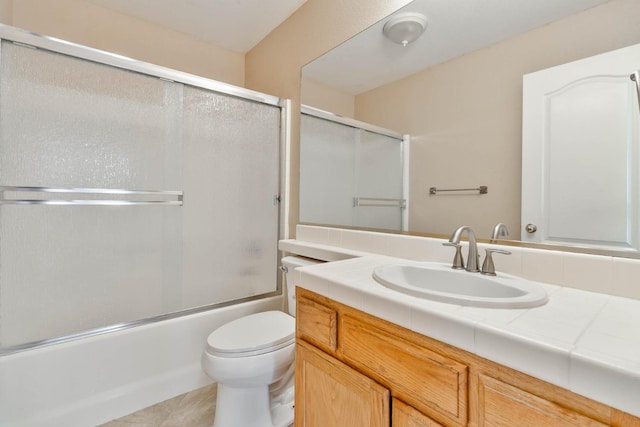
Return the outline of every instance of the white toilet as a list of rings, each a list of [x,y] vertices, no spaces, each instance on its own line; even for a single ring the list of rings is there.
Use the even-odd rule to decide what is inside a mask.
[[[295,287],[293,283],[293,272],[295,268],[319,263],[319,261],[298,257],[286,257],[282,259],[283,270],[287,272],[285,279],[288,301],[288,314],[280,311],[270,311],[248,315],[230,322],[213,331],[207,338],[207,345],[202,357],[202,367],[205,373],[218,384],[215,418],[213,427],[285,427],[293,424],[295,331]]]

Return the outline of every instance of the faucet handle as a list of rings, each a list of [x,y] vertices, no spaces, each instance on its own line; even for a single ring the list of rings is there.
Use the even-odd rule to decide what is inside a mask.
[[[454,247],[457,249],[456,250],[451,268],[456,269],[465,269],[463,257],[461,252],[462,246],[460,243],[446,242],[442,245],[445,246],[449,246]]]
[[[491,240],[498,240],[501,236],[505,237],[509,237],[509,231],[507,227],[504,223],[497,223],[494,228],[492,234]]]
[[[512,254],[510,251],[498,249],[486,249],[486,256],[481,270],[481,274],[489,275],[492,276],[496,276],[495,268],[492,256],[493,253],[498,253],[508,255]]]

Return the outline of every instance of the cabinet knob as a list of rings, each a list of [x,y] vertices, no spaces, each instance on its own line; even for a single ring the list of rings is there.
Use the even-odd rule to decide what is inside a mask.
[[[531,234],[536,232],[537,230],[537,226],[534,224],[527,224],[525,227],[526,232]]]

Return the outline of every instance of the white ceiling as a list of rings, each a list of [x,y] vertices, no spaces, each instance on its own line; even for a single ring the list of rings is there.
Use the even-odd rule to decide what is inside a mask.
[[[247,52],[298,9],[307,0],[87,0],[91,3],[173,29],[230,50],[242,53]]]
[[[302,68],[304,76],[351,94],[355,95],[410,75],[426,68],[509,38],[608,1],[604,0],[415,0],[397,13],[418,12],[427,16],[428,26],[421,38],[404,48],[383,37],[382,28],[388,19],[383,20]]]

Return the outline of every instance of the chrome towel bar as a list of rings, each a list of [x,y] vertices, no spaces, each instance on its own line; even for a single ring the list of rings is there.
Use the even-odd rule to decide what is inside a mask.
[[[429,194],[431,195],[435,195],[440,192],[451,192],[472,191],[478,191],[480,195],[481,194],[487,194],[488,192],[488,186],[480,186],[476,188],[472,188],[450,189],[439,189],[435,187],[430,187],[429,190]]]
[[[90,188],[61,188],[26,186],[0,186],[0,205],[76,205],[99,206],[155,205],[183,206],[183,191],[132,190],[122,189]],[[109,200],[105,199],[68,199],[64,198],[56,199],[37,198],[31,199],[6,198],[5,192],[55,193],[60,194],[74,194],[110,195],[114,196],[125,195],[175,197],[175,200],[121,200],[113,199]]]

